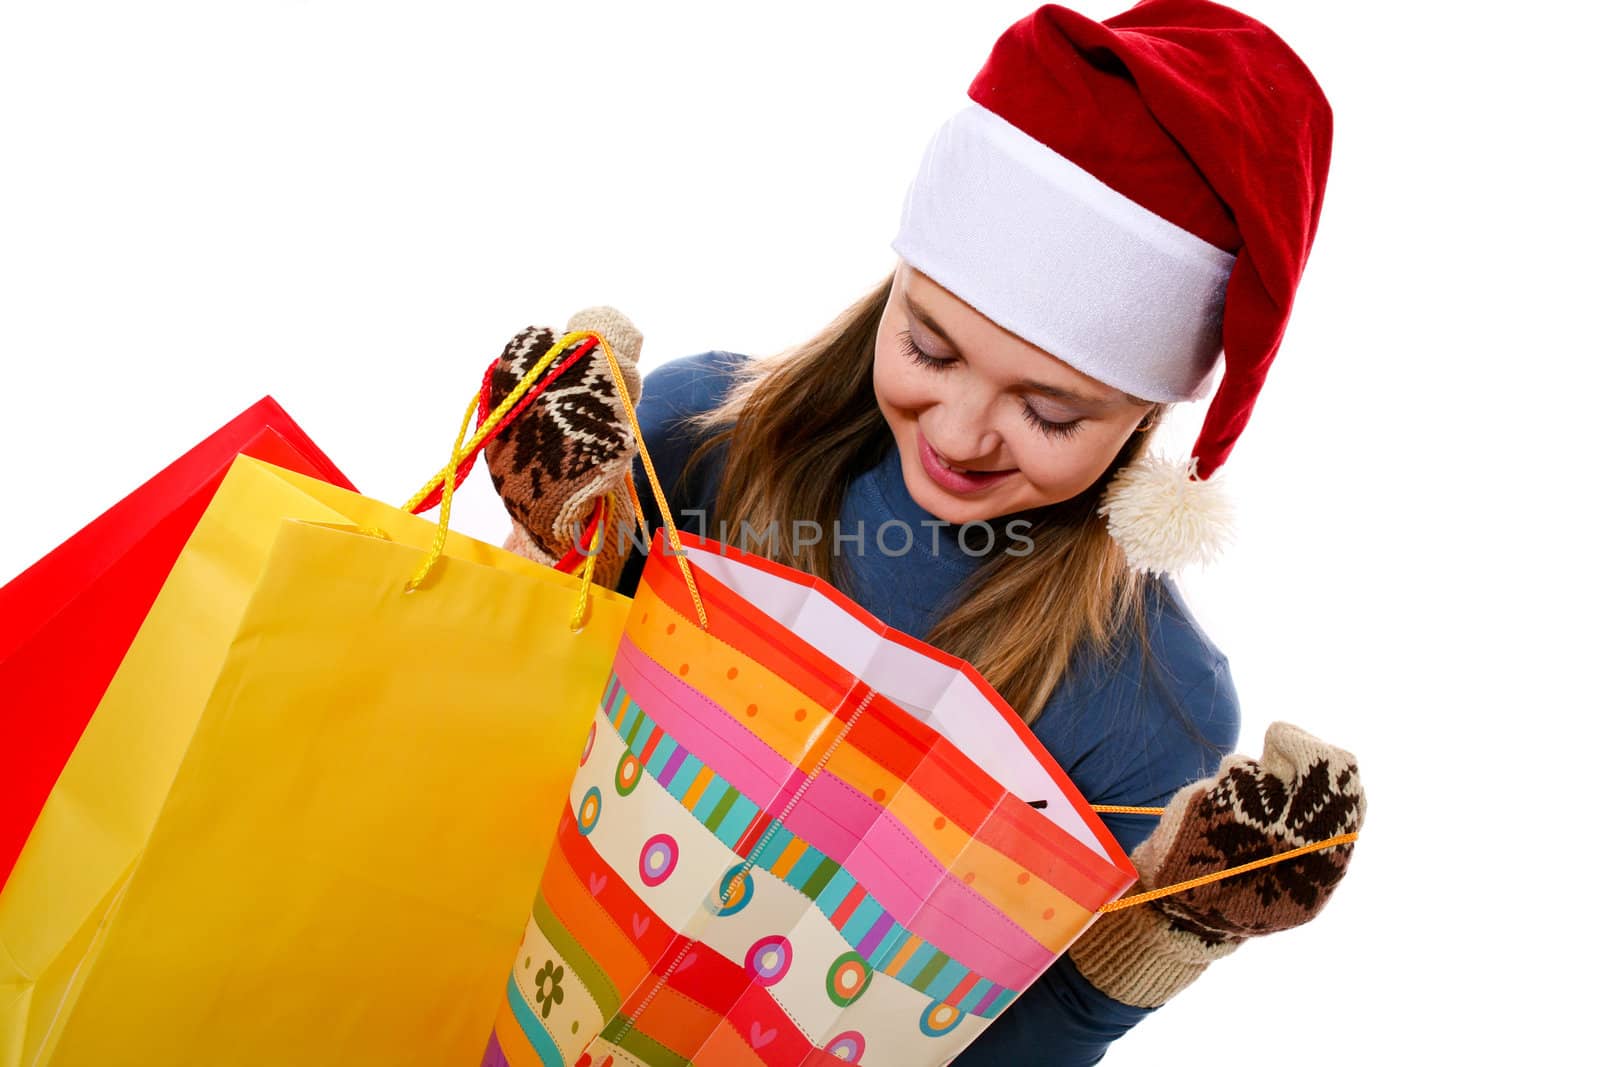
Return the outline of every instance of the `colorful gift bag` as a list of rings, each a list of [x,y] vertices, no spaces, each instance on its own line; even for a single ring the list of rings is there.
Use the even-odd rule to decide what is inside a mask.
[[[246,454],[351,489],[351,483],[272,398],[262,398],[0,589],[0,738],[0,882],[2,886],[55,781],[180,552],[235,455]]]
[[[0,900],[0,1065],[365,1063],[434,1065],[475,1060],[548,855],[575,759],[612,663],[629,599],[573,576],[445,529],[451,493],[445,489],[440,524],[245,457],[235,462],[177,561],[44,807]],[[459,436],[441,483],[525,391],[520,386],[465,447]]]
[[[886,626],[824,581],[714,541],[677,533],[684,555],[672,554],[658,529],[594,719],[482,1064],[486,1065],[788,1065],[838,1062],[908,1065],[946,1063],[1008,1006],[1137,875],[1113,837],[1019,718],[970,665]]]

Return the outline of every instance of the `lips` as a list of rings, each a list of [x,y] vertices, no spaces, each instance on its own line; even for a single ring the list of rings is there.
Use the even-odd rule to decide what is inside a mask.
[[[922,435],[919,428],[917,435],[920,458],[925,471],[935,483],[953,493],[972,493],[989,487],[1015,472],[1014,470],[987,472],[964,472],[955,470],[948,466]]]

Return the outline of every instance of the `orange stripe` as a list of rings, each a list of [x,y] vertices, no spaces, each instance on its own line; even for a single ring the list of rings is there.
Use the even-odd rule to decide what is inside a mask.
[[[1073,901],[1090,910],[1116,895],[1116,888],[1122,880],[1117,869],[1054,823],[1038,820],[1027,804],[1010,794],[1005,794],[974,838],[1048,881]]]
[[[905,942],[884,969],[888,974],[895,975],[922,943],[922,939],[916,935],[910,934]]]
[[[674,673],[725,715],[730,728],[750,730],[786,761],[794,763],[814,742],[818,729],[834,719],[823,706],[762,663],[713,636],[701,634],[692,620],[684,619],[651,592],[640,587],[648,610],[640,610],[623,637],[658,667]]]
[[[523,1033],[511,1010],[508,994],[503,992],[493,1028],[495,1036],[510,1067],[542,1067],[542,1062]]]
[[[694,567],[694,577],[706,610],[710,633],[773,671],[826,708],[832,708],[855,679],[853,675],[805,643],[699,567]],[[675,560],[663,555],[650,557],[642,573],[641,586],[648,585],[657,597],[698,628],[698,615]]]
[[[722,1015],[709,1009],[692,999],[664,984],[657,987],[652,984],[656,994],[642,1012],[636,1016],[634,1029],[687,1059],[695,1060],[697,1052],[721,1021]]]
[[[724,1018],[692,1060],[699,1064],[714,1064],[718,1067],[767,1067],[764,1062],[743,1037],[733,1030]]]
[[[703,764],[682,800],[683,807],[692,810],[715,775],[709,766]]]
[[[800,857],[804,855],[808,847],[805,842],[798,838],[792,838],[771,868],[773,874],[780,879],[786,878],[789,872]]]
[[[551,849],[540,889],[555,915],[584,948],[620,992],[631,989],[648,971],[648,962],[638,950],[631,938],[618,927],[612,917],[581,883],[562,849],[557,847]]]
[[[835,714],[814,730],[810,744],[800,755],[797,766],[801,773],[809,775],[831,754],[836,739],[846,729],[846,722],[835,716],[839,714],[849,715],[853,713],[855,703],[859,701],[857,694],[852,693],[841,699],[840,705],[834,710]]]

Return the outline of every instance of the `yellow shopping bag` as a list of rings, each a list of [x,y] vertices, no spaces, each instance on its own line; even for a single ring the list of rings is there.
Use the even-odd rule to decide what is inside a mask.
[[[445,1064],[475,1060],[533,897],[575,763],[616,650],[629,598],[466,537],[377,502],[243,457],[235,463],[186,547],[41,814],[0,899],[0,1064]],[[526,377],[529,385],[572,335]]]

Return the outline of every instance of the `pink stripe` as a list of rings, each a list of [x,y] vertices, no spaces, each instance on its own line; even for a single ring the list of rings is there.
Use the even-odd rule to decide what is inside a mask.
[[[1019,991],[1032,983],[1055,959],[1058,954],[1047,949],[1009,918],[1002,918],[1003,929],[996,929],[995,917],[997,913],[991,903],[972,892],[971,887],[952,877],[943,880],[926,903],[923,915],[934,929],[946,925],[956,929],[982,932],[989,929],[994,949],[1006,951],[1010,964],[1021,968],[1021,972],[1007,971],[1010,977],[1003,983]]]
[[[681,747],[699,758],[745,796],[765,809],[796,770],[792,765],[706,697],[655,662],[624,633],[620,640],[614,669],[631,698]]]
[[[839,863],[899,922],[973,971],[1011,988],[1021,989],[1047,967],[1057,956],[963,882],[951,880],[946,869],[919,844],[899,821],[832,774],[818,775],[784,821],[786,827]]]
[[[803,797],[784,820],[785,827],[848,868],[858,881],[863,882],[883,907],[897,917],[914,914],[946,873],[942,865],[891,815],[835,775],[826,772],[813,779]],[[855,869],[856,858],[869,852],[880,862],[884,885],[875,885]],[[781,801],[787,803],[793,790],[787,787]]]

